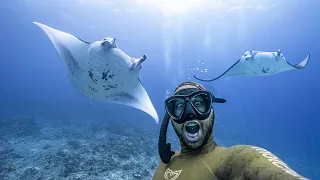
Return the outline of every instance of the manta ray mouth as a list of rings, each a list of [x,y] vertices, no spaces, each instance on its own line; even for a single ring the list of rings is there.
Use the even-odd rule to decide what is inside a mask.
[[[199,140],[202,135],[202,131],[200,127],[201,127],[200,123],[197,121],[190,121],[186,123],[184,127],[185,131],[185,136],[189,142],[190,141],[193,142]]]
[[[103,46],[111,47],[109,46],[113,45],[108,41],[104,41],[100,44]]]
[[[102,41],[101,45],[104,46],[111,47],[109,46],[114,46],[114,44],[116,40],[116,38],[111,38],[113,39],[107,38],[106,38]]]

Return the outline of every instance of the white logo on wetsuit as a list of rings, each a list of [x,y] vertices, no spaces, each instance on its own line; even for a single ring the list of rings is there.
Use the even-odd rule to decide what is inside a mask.
[[[297,177],[301,180],[310,180],[308,179],[303,177],[298,174],[293,170],[289,168],[287,164],[286,164],[280,160],[274,155],[270,152],[262,148],[258,147],[251,147],[255,150],[261,154],[269,160],[272,164],[289,174],[295,177]]]
[[[177,179],[182,171],[183,170],[172,171],[172,170],[168,168],[165,172],[164,174],[164,178],[167,180],[173,180]]]

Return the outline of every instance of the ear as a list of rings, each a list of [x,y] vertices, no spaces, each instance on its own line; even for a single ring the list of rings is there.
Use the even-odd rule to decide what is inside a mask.
[[[211,113],[209,117],[212,117],[213,124],[214,126],[215,118],[215,113],[213,107],[211,107]]]

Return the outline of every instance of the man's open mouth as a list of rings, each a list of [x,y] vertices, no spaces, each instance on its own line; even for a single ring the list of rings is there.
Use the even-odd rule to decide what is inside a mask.
[[[190,121],[185,124],[185,132],[186,138],[190,141],[196,141],[202,136],[202,132],[200,127],[200,123],[196,121]]]

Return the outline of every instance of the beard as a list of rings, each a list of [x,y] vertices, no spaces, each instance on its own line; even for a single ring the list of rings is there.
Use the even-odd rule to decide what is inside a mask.
[[[212,109],[210,116],[207,119],[203,120],[193,120],[185,122],[186,123],[179,124],[173,121],[171,121],[175,131],[181,143],[182,143],[190,149],[198,149],[202,147],[206,144],[208,139],[212,136],[213,125],[214,121],[214,114]],[[191,135],[188,131],[189,128],[188,128],[190,124],[197,126],[198,126],[198,132],[193,132]]]

